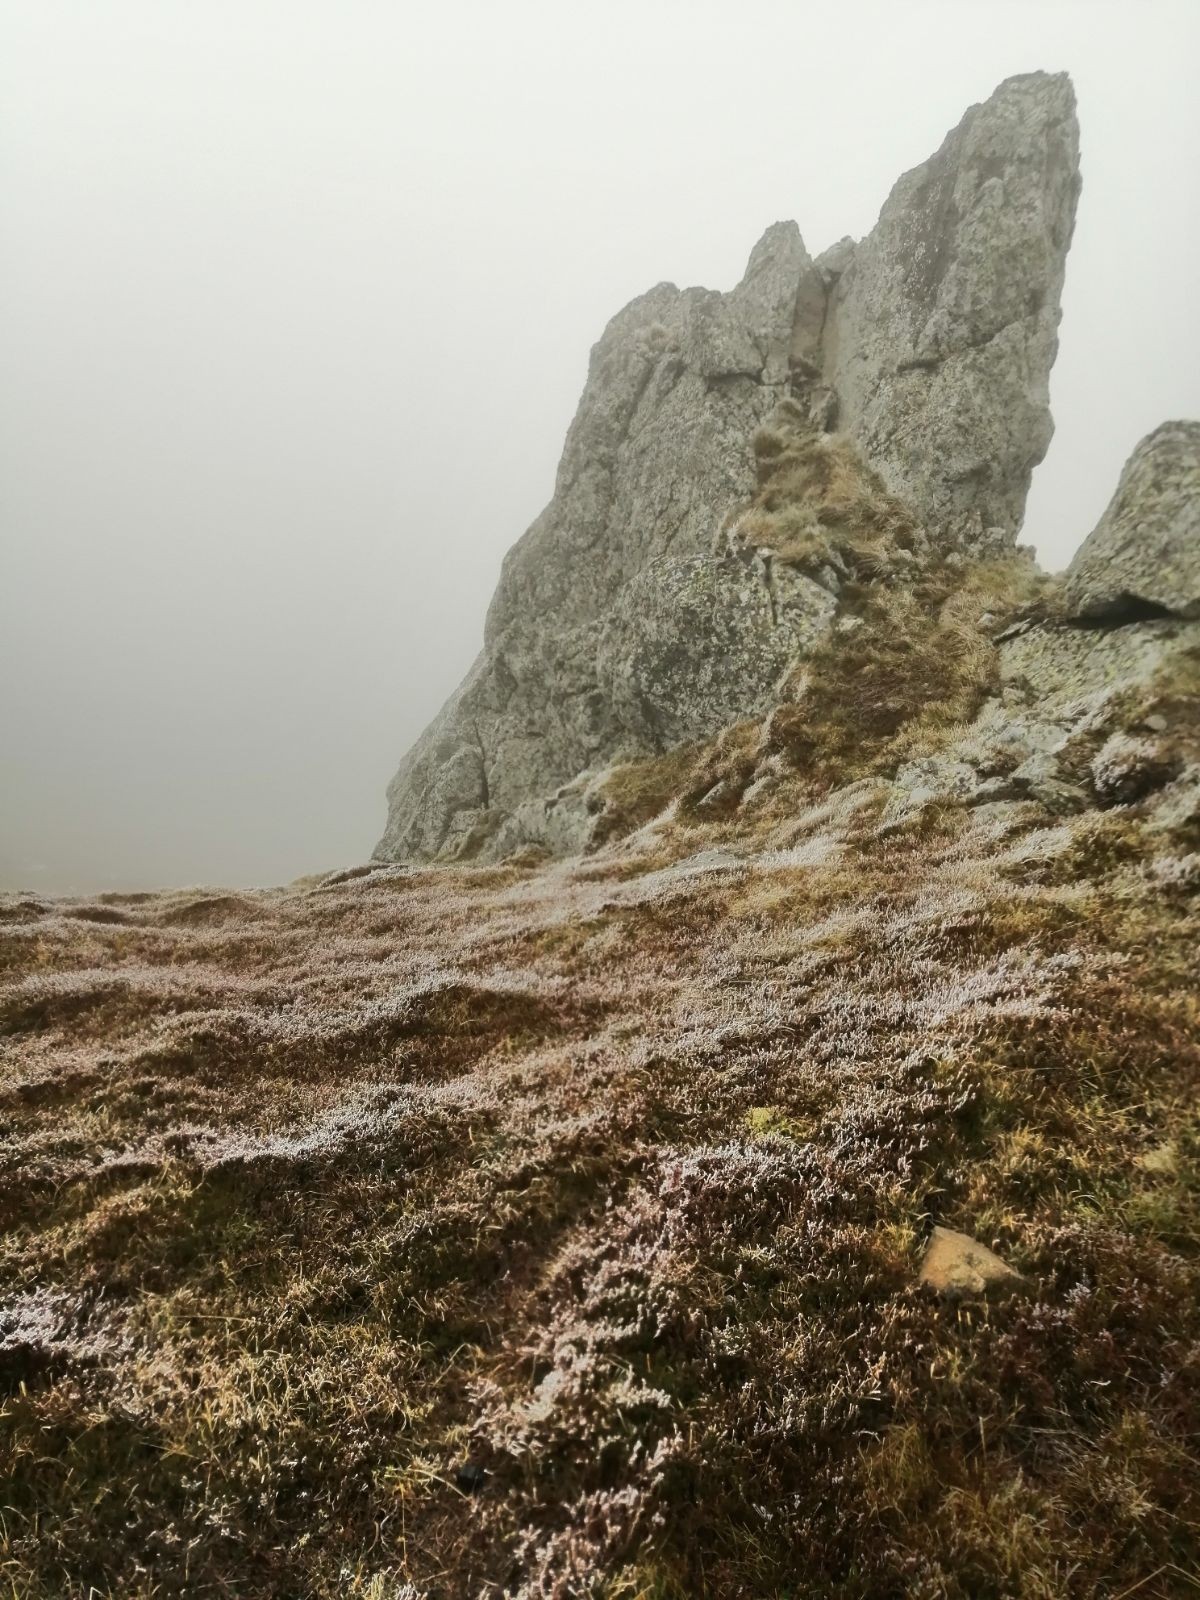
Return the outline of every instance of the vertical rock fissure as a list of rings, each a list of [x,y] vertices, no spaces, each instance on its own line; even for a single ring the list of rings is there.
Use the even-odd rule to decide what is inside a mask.
[[[767,598],[769,612],[772,628],[777,628],[779,624],[776,590],[775,586],[773,557],[769,552],[759,551],[757,557],[760,572]]]

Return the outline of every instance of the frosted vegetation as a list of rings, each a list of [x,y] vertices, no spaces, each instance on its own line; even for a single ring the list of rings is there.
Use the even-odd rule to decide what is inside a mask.
[[[944,1600],[1187,1593],[1200,1521],[1200,1213],[1197,1208],[1197,667],[1193,652],[1158,677],[1110,682],[1062,717],[1057,786],[1022,787],[997,743],[980,793],[900,781],[920,761],[954,764],[1000,674],[1000,638],[1016,625],[1027,663],[1053,646],[1055,597],[1017,558],[995,567],[928,568],[910,585],[854,579],[855,650],[816,658],[789,705],[712,741],[612,775],[591,854],[553,863],[531,852],[503,866],[367,867],[271,892],[107,896],[96,902],[3,901],[0,1379],[4,1474],[0,1577],[16,1600],[68,1595],[521,1596],[521,1600],[796,1595]],[[1020,1293],[948,1302],[917,1281],[932,1222],[983,1240],[1023,1276]],[[1100,653],[1108,636],[1073,633],[1070,649]],[[886,539],[870,564],[894,570]]]

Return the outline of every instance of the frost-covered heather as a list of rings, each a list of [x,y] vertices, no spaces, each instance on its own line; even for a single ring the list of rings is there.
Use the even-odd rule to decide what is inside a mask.
[[[365,869],[258,895],[193,891],[72,903],[13,896],[0,906],[0,1204],[2,1208],[0,1577],[15,1596],[376,1596],[376,1600],[817,1595],[859,1600],[1181,1594],[1196,1561],[1199,1370],[1196,837],[1161,764],[1155,801],[1127,798],[1152,752],[1104,744],[1088,809],[1056,818],[1037,805],[954,806],[893,829],[877,779],[713,825],[667,817],[581,861],[489,868]],[[1026,1292],[991,1304],[944,1305],[915,1282],[923,1238],[934,1221],[982,1238],[1024,1274]]]

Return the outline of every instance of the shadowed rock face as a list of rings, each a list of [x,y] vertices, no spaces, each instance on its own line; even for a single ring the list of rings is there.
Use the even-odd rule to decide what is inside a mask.
[[[1015,541],[1031,472],[1049,444],[1048,378],[1079,179],[1072,89],[1066,76],[1030,75],[1005,82],[985,105],[972,108],[932,159],[898,181],[873,232],[858,246],[846,239],[813,262],[794,223],[774,224],[753,251],[743,281],[728,294],[661,284],[617,314],[592,352],[586,386],[566,442],[551,503],[507,557],[486,624],[484,649],[463,684],[402,763],[389,789],[389,822],[375,854],[389,860],[500,854],[530,840],[564,850],[586,838],[586,811],[566,815],[559,790],[616,762],[658,753],[770,708],[789,672],[836,617],[838,584],[762,556],[736,529],[756,485],[751,435],[786,400],[818,439],[839,429],[934,542],[982,552]]]
[[[1067,599],[1071,613],[1080,620],[1132,618],[1157,611],[1189,618],[1200,617],[1200,421],[1169,421],[1142,440],[1126,464],[1112,502],[1075,557],[1068,572]]]

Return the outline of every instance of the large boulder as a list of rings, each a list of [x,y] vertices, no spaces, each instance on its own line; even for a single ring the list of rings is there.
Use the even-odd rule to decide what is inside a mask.
[[[513,845],[512,818],[544,815],[547,801],[613,763],[655,754],[767,709],[781,682],[827,629],[838,607],[830,572],[790,570],[737,528],[757,486],[751,436],[783,400],[795,425],[821,436],[844,427],[848,456],[875,468],[915,526],[970,553],[1015,540],[1032,467],[1050,439],[1047,387],[1078,180],[1072,92],[1067,78],[1036,74],[1007,81],[986,104],[972,109],[930,162],[900,180],[868,240],[843,240],[813,262],[793,222],[772,225],[751,255],[743,280],[728,294],[661,284],[616,315],[595,347],[550,504],[508,556],[487,618],[484,649],[467,679],[405,759],[390,786],[388,823],[376,855],[388,860],[499,853]],[[580,836],[558,799],[551,842]],[[793,529],[818,528],[820,507],[793,507]]]
[[[1115,495],[1096,527],[1080,547],[1067,573],[1067,600],[1071,615],[1080,620],[1119,620],[1158,611],[1200,619],[1200,421],[1168,421],[1141,440],[1123,470]]]

